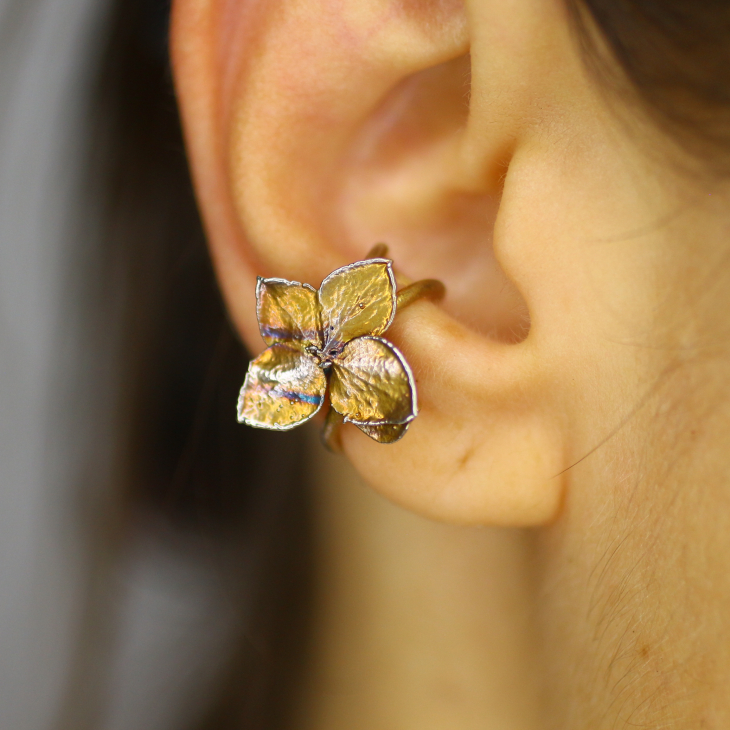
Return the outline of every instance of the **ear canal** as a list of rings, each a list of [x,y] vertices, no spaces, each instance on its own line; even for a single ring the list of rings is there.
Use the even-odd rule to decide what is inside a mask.
[[[366,118],[351,142],[353,153],[344,161],[341,224],[345,230],[344,239],[353,242],[351,256],[374,240],[387,240],[397,265],[415,279],[438,277],[445,282],[450,294],[444,306],[454,317],[499,341],[514,343],[524,340],[529,330],[529,315],[524,299],[498,263],[492,247],[494,227],[501,197],[502,177],[508,160],[478,180],[465,175],[463,137],[469,121],[470,55],[465,55],[411,75],[395,86]]]

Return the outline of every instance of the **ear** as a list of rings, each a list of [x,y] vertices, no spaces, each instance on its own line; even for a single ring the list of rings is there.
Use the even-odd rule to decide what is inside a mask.
[[[534,525],[552,520],[561,502],[567,428],[564,384],[571,370],[551,349],[552,296],[561,298],[561,254],[548,246],[530,198],[547,179],[514,162],[540,148],[564,155],[545,130],[566,136],[558,121],[571,113],[591,118],[580,64],[562,9],[550,0],[462,2],[458,0],[292,0],[231,3],[224,0],[176,0],[173,19],[173,63],[192,168],[218,274],[234,320],[252,351],[263,349],[255,317],[254,294],[256,275],[285,277],[317,285],[334,268],[360,259],[375,241],[387,241],[396,266],[411,278],[441,278],[449,290],[445,304],[419,303],[399,314],[388,335],[404,352],[417,380],[420,414],[403,440],[393,445],[378,445],[349,425],[343,435],[345,452],[369,483],[397,503],[439,519],[481,524]],[[554,224],[560,212],[553,209],[541,223]]]

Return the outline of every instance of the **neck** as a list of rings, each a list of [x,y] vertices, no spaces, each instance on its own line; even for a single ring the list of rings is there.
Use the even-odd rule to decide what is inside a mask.
[[[529,730],[538,726],[538,689],[530,615],[530,549],[525,532],[449,526],[427,521],[393,505],[366,488],[342,458],[327,455],[313,444],[316,453],[318,561],[319,571],[314,614],[313,648],[296,726],[321,730],[396,728],[483,730],[490,728]]]

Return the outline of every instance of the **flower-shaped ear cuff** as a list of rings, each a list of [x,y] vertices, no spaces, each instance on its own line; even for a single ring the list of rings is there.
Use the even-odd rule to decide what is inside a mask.
[[[396,291],[396,280],[385,244],[377,244],[365,260],[340,268],[325,278],[318,291],[309,285],[276,278],[258,278],[256,293],[258,321],[262,337],[269,347],[250,364],[238,401],[238,420],[251,426],[275,430],[289,430],[311,419],[321,408],[329,394],[330,407],[323,432],[325,442],[332,450],[339,450],[339,426],[349,421],[379,443],[393,443],[402,437],[417,414],[417,397],[414,377],[404,357],[395,346],[381,336],[391,324],[397,311],[422,297],[441,298],[446,290],[437,280],[422,280]]]

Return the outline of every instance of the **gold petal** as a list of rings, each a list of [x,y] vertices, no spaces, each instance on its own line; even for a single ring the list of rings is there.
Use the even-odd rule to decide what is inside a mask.
[[[411,423],[403,424],[387,424],[381,425],[355,424],[358,428],[371,438],[380,443],[388,444],[393,443],[402,438],[409,427]]]
[[[333,408],[345,417],[346,421],[370,425],[403,424],[412,420],[417,412],[415,384],[410,369],[402,355],[392,344],[383,339],[375,337],[360,337],[347,343],[338,357],[333,360],[330,382],[330,399]]]
[[[251,362],[238,400],[238,420],[251,426],[275,430],[288,430],[311,418],[320,408],[323,402],[327,383],[324,373],[312,357],[298,349],[278,344],[274,344]]]
[[[325,351],[339,351],[343,344],[359,336],[382,334],[390,325],[394,317],[396,304],[396,285],[391,261],[387,259],[372,259],[354,263],[334,271],[322,283],[319,290],[319,299],[322,310],[322,322],[324,329]]]
[[[317,292],[311,285],[274,278],[265,279],[258,277],[256,293],[257,301],[257,314],[261,335],[268,346],[278,342],[285,342],[306,348],[310,344],[320,348],[322,344],[321,335],[321,313]]]

